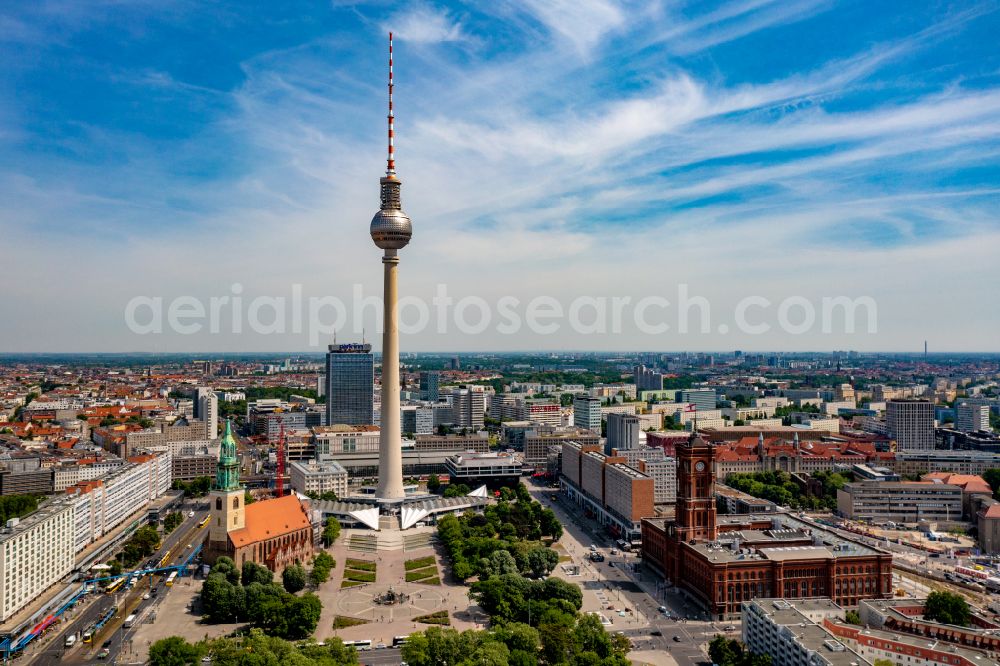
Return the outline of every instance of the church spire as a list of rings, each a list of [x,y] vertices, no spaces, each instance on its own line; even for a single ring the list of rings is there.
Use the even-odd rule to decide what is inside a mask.
[[[240,489],[239,476],[239,464],[236,441],[232,431],[231,420],[226,419],[217,466],[215,485],[215,490],[230,491]]]

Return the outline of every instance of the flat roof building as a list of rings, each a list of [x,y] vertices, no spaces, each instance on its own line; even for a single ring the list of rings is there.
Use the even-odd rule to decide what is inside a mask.
[[[845,484],[837,493],[837,510],[842,516],[855,520],[864,520],[879,523],[891,522],[915,524],[922,521],[943,522],[961,521],[963,512],[963,494],[961,486],[925,481],[863,481]]]

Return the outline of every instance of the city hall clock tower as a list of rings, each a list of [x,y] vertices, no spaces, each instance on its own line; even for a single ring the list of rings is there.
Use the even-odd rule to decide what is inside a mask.
[[[714,489],[714,447],[695,433],[689,440],[676,446],[677,464],[677,490],[675,523],[676,539],[681,542],[702,541],[713,541],[717,539],[717,512]]]

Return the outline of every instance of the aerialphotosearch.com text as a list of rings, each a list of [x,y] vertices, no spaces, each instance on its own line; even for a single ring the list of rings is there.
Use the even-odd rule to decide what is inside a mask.
[[[409,335],[433,330],[438,334],[479,335],[491,329],[504,336],[528,332],[546,336],[568,331],[583,335],[602,335],[636,331],[649,335],[702,333],[763,335],[776,330],[793,335],[812,333],[877,333],[877,304],[871,296],[826,296],[818,298],[791,295],[776,301],[759,295],[743,296],[720,320],[707,297],[692,294],[688,284],[679,283],[672,299],[663,295],[625,296],[579,296],[562,299],[547,295],[534,295],[529,298],[507,295],[488,300],[478,296],[453,297],[445,284],[438,284],[430,301],[411,295],[401,297],[396,305],[400,334]],[[362,284],[353,285],[350,300],[331,296],[305,296],[301,284],[291,284],[289,295],[245,295],[241,283],[233,283],[229,294],[200,298],[192,296],[163,297],[142,295],[130,299],[123,310],[127,328],[137,335],[154,335],[168,332],[185,335],[253,332],[260,335],[307,334],[311,347],[328,341],[335,333],[363,334],[364,322],[375,320],[381,331],[383,307],[381,295],[365,295]]]

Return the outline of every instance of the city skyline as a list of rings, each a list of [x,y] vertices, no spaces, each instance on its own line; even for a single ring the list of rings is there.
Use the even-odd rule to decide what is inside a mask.
[[[137,296],[207,300],[217,295],[288,297],[297,284],[307,297],[332,295],[350,304],[356,284],[368,299],[380,291],[364,231],[384,150],[383,34],[396,30],[401,91],[397,101],[398,160],[407,183],[407,208],[422,224],[401,296],[431,302],[440,283],[459,299],[550,296],[565,308],[576,299],[665,296],[675,302],[679,284],[712,305],[710,330],[651,335],[627,326],[620,333],[459,331],[402,333],[403,351],[624,349],[914,351],[929,339],[931,348],[994,352],[1000,314],[991,306],[992,251],[1000,241],[997,198],[998,56],[990,45],[999,20],[990,5],[967,3],[941,9],[820,3],[724,3],[698,11],[592,0],[567,13],[533,1],[488,13],[466,7],[418,2],[394,13],[377,4],[304,11],[268,9],[245,18],[224,8],[191,13],[140,6],[82,12],[69,3],[5,11],[0,47],[11,67],[2,77],[0,191],[8,202],[0,226],[10,247],[11,274],[23,278],[6,300],[14,316],[0,334],[4,352],[323,350],[331,339],[311,343],[306,332],[136,335],[123,322],[126,305]],[[773,331],[755,338],[729,325],[737,301],[748,298],[821,300],[826,297],[871,298],[878,308],[878,332]],[[340,339],[360,339],[355,330],[379,331],[378,304],[349,319]]]

